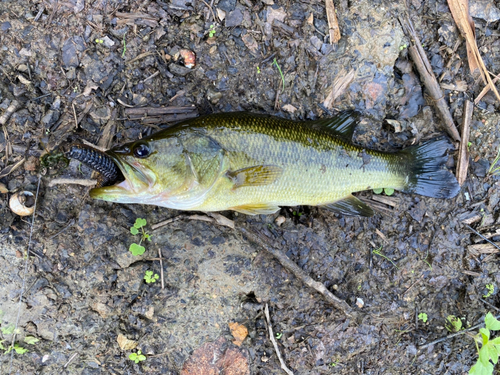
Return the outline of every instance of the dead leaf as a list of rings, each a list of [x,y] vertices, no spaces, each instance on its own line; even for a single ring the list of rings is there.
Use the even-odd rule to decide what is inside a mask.
[[[234,323],[229,323],[228,325],[231,331],[231,333],[235,339],[233,342],[235,345],[240,346],[248,334],[248,329],[243,325],[236,322],[232,322]]]
[[[121,350],[131,350],[136,348],[138,344],[138,342],[129,339],[125,336],[121,334],[119,334],[117,338],[117,341],[119,346]]]
[[[254,37],[251,34],[247,33],[241,37],[243,42],[244,42],[245,46],[249,49],[251,53],[255,55],[257,52],[258,48],[258,44]]]
[[[283,110],[293,114],[294,113],[297,111],[297,108],[290,104],[287,104],[282,107]]]
[[[0,183],[0,194],[5,194],[9,192],[8,188],[2,183]]]
[[[233,347],[228,348],[228,344],[224,337],[220,337],[217,341],[205,343],[195,350],[191,356],[185,362],[181,371],[181,375],[216,375],[220,374],[231,375],[250,375],[248,356],[240,349]]]

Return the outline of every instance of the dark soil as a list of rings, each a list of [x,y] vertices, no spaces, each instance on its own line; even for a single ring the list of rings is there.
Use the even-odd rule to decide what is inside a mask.
[[[0,116],[13,102],[19,105],[0,133],[0,328],[3,347],[13,341],[30,351],[22,354],[12,351],[0,357],[0,374],[284,374],[268,333],[262,306],[269,304],[271,320],[284,361],[295,374],[465,374],[477,359],[475,343],[465,334],[419,350],[420,346],[447,335],[445,320],[450,314],[461,318],[465,328],[480,322],[488,310],[498,315],[500,271],[495,252],[475,245],[486,243],[466,225],[497,242],[500,238],[498,178],[486,175],[500,145],[498,102],[490,92],[475,107],[471,133],[469,176],[457,198],[440,200],[398,193],[384,200],[370,191],[359,195],[378,210],[373,218],[342,217],[317,207],[284,208],[275,215],[252,217],[223,212],[235,222],[235,229],[204,221],[182,219],[153,231],[150,225],[178,216],[179,212],[150,206],[113,204],[89,199],[88,187],[67,184],[48,186],[56,177],[91,178],[91,171],[73,160],[69,165],[55,155],[78,138],[97,144],[104,136],[110,146],[147,135],[163,124],[128,119],[127,107],[190,107],[199,114],[245,110],[301,120],[330,116],[323,104],[335,79],[355,70],[353,81],[333,103],[335,109],[357,108],[365,118],[356,131],[355,142],[371,148],[395,150],[443,131],[407,54],[408,42],[397,19],[405,14],[404,2],[380,1],[335,2],[342,38],[336,46],[330,45],[324,1],[214,0],[210,11],[205,1],[35,1],[0,1]],[[477,97],[485,85],[469,73],[465,44],[458,33],[445,0],[411,0],[408,11],[444,91],[456,124],[461,124],[464,99]],[[359,320],[347,318],[315,291],[307,287],[262,248],[255,247],[237,228],[262,231],[309,275],[359,312]],[[489,71],[500,73],[500,14],[492,1],[473,1],[478,45]],[[9,209],[9,198],[17,191],[37,192],[39,186],[35,218],[15,216]],[[133,256],[127,248],[137,239],[128,231],[137,218],[146,218],[152,239],[142,256]],[[240,346],[235,346],[230,322],[245,326],[249,333]],[[196,67],[176,56],[182,48],[196,53]],[[162,266],[164,284],[143,282],[148,269],[160,275]],[[128,355],[140,349],[147,359],[136,364]],[[124,347],[119,334],[138,344]],[[32,345],[24,341],[32,336],[40,340]],[[428,315],[425,323],[417,318],[420,313]],[[281,226],[275,221],[278,216],[285,218]],[[15,170],[7,169],[24,159]],[[29,246],[30,258],[23,257]]]

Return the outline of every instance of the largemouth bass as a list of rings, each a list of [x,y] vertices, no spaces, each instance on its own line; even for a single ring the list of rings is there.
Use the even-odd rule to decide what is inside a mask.
[[[450,198],[455,196],[460,188],[454,176],[444,168],[450,143],[446,138],[437,138],[395,153],[375,151],[351,144],[351,140],[358,118],[356,112],[346,111],[332,118],[306,122],[298,122],[270,116],[245,113],[213,114],[185,121],[143,139],[117,147],[97,156],[93,163],[88,163],[89,154],[77,147],[71,150],[70,156],[85,162],[102,173],[114,176],[119,169],[121,176],[113,185],[95,188],[90,191],[91,198],[120,203],[150,204],[179,210],[212,211],[232,210],[250,215],[275,213],[281,206],[311,205],[324,206],[347,215],[372,216],[374,210],[350,193],[379,188],[387,188],[437,198]]]

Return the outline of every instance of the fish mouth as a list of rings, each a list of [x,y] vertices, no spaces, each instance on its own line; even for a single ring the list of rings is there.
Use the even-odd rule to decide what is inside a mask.
[[[135,203],[141,194],[149,189],[154,184],[155,179],[152,173],[146,173],[149,171],[144,171],[144,166],[135,165],[124,160],[111,150],[105,153],[118,169],[117,177],[113,181],[108,181],[102,186],[90,190],[89,194],[91,198],[96,199],[120,203]]]

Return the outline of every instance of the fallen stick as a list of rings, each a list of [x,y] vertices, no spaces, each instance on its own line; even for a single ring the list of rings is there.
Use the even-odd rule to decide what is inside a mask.
[[[281,365],[281,368],[289,375],[294,375],[292,371],[287,367],[282,357],[277,343],[274,337],[274,335],[273,331],[270,317],[268,304],[266,304],[265,307],[265,312],[266,320],[268,324],[268,328],[271,342],[272,342],[276,353]]]
[[[81,179],[61,178],[57,178],[59,179],[54,179],[49,182],[48,187],[52,187],[56,185],[63,184],[75,184],[85,186],[94,186],[98,183],[97,182],[96,180],[86,179]]]
[[[325,297],[325,299],[329,302],[336,308],[342,311],[347,316],[351,318],[357,318],[357,313],[343,300],[334,295],[321,283],[314,281],[310,276],[306,275],[302,269],[282,252],[272,246],[267,238],[260,233],[252,232],[244,228],[239,228],[242,234],[250,240],[263,248],[277,259],[286,269],[290,271],[301,281],[308,286],[314,289]]]
[[[470,124],[472,119],[473,109],[474,108],[473,103],[468,100],[465,100],[465,103],[461,128],[461,140],[459,148],[458,160],[457,165],[457,179],[460,186],[465,182],[467,175],[468,168],[469,164],[469,154],[468,150],[469,134]]]
[[[330,44],[334,44],[338,42],[340,40],[341,36],[337,18],[336,15],[333,0],[325,0],[325,5],[327,16],[327,17],[329,28]]]
[[[450,112],[438,82],[433,72],[429,61],[418,37],[411,22],[411,21],[407,14],[404,19],[400,18],[399,20],[407,37],[410,39],[410,46],[408,49],[411,57],[420,75],[420,77],[433,100],[438,113],[443,121],[446,130],[451,137],[456,141],[460,141],[461,139]]]

